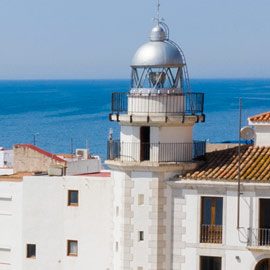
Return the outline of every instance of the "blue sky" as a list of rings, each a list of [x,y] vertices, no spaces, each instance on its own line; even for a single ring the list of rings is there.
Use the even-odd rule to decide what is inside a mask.
[[[85,79],[108,78],[129,78],[129,67],[133,55],[138,47],[147,40],[153,24],[152,18],[156,12],[156,1],[152,0],[49,0],[0,0],[0,31],[1,35],[0,50],[0,79]],[[161,0],[161,14],[165,19],[171,30],[171,39],[180,44],[186,56],[191,78],[270,78],[270,0]]]

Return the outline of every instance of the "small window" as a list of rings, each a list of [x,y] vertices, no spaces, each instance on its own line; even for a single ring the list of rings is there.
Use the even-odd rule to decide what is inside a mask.
[[[138,267],[138,270],[143,270],[143,267],[139,266],[141,267]]]
[[[34,244],[27,244],[27,258],[36,258],[36,245]]]
[[[74,190],[69,190],[68,193],[68,205],[71,206],[78,206],[78,191]]]
[[[200,259],[200,270],[221,270],[221,265],[222,261],[221,257],[213,257],[201,256]]]
[[[139,241],[144,241],[144,231],[139,231]]]
[[[138,205],[144,205],[144,194],[139,194],[138,197]]]
[[[68,240],[67,245],[67,255],[70,256],[77,256],[78,254],[78,241],[74,240]]]

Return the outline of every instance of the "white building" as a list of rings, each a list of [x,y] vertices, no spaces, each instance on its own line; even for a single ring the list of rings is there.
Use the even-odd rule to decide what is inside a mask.
[[[112,99],[113,108],[109,119],[120,122],[121,128],[120,141],[109,140],[107,165],[111,167],[111,172],[101,172],[78,176],[63,176],[59,177],[14,175],[0,177],[0,270],[90,269],[101,270],[253,270],[270,270],[270,132],[256,127],[270,125],[270,118],[256,116],[249,119],[250,123],[255,126],[255,146],[242,145],[240,171],[238,169],[239,156],[237,146],[205,153],[205,142],[193,142],[193,127],[198,121],[204,122],[203,105],[203,94],[191,93],[184,56],[180,48],[169,40],[167,26],[159,21],[151,34],[151,40],[137,51],[132,62],[132,87],[129,93],[114,93]],[[238,196],[238,172],[241,176],[240,196]],[[40,151],[29,146],[20,146],[20,148],[34,150],[35,154]],[[54,163],[65,162],[60,158],[54,157]],[[51,155],[43,153],[44,162],[49,162],[47,158]],[[238,213],[238,198],[240,203]]]
[[[112,255],[112,204],[113,198],[110,171],[80,176],[51,177],[47,176],[27,176],[23,178],[18,176],[0,177],[0,270],[26,270],[59,269],[70,270],[78,269],[82,270],[91,269],[111,269]]]
[[[0,148],[0,175],[8,175],[13,174],[13,150],[11,149],[5,149],[1,147]]]

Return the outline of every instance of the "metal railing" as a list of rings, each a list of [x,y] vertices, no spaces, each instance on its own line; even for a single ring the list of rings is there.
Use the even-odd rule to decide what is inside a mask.
[[[249,234],[248,241],[248,246],[255,246],[253,247],[260,246],[266,246],[270,247],[270,229],[266,228],[259,228],[253,229],[249,228],[248,231],[248,236]]]
[[[112,93],[112,98],[111,109],[113,114],[130,113],[130,114],[137,113],[160,113],[173,114],[192,115],[203,114],[204,104],[204,93],[193,93],[171,94],[133,94],[125,92]]]
[[[210,243],[221,244],[222,242],[222,225],[208,225],[202,224],[201,227],[201,243]]]
[[[195,141],[191,143],[135,143],[121,142],[118,140],[116,141],[108,141],[107,159],[110,160],[133,161],[138,162],[144,161],[163,162],[178,162],[191,161],[192,159],[196,159],[203,158],[205,154],[206,148],[206,141]]]

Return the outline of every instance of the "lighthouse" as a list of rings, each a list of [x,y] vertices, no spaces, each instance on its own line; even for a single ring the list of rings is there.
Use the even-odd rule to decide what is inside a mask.
[[[157,17],[157,23],[151,32],[149,41],[143,45],[136,51],[131,64],[131,79],[129,92],[112,93],[112,111],[110,115],[110,121],[116,121],[121,125],[120,140],[113,140],[112,133],[108,142],[108,159],[105,163],[111,168],[114,188],[113,219],[113,257],[112,261],[114,270],[168,270],[173,268],[172,219],[172,188],[167,184],[171,177],[196,168],[196,161],[205,155],[205,142],[193,141],[193,128],[196,123],[204,121],[205,117],[203,113],[204,95],[200,93],[193,93],[191,90],[185,57],[180,47],[170,39],[168,26]]]

